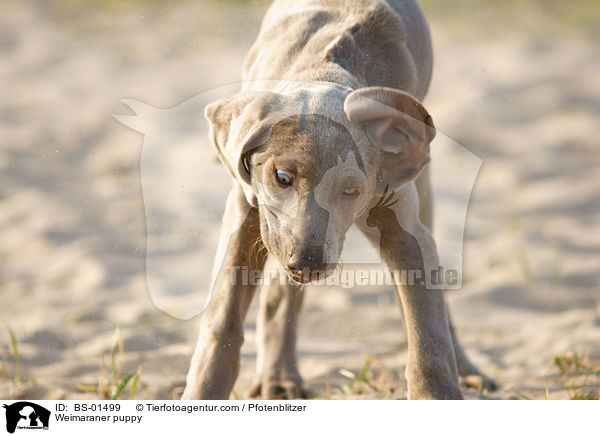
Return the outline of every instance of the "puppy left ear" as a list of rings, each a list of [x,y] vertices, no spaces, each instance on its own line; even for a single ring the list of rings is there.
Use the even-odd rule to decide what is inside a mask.
[[[412,96],[408,93],[397,89],[381,87],[366,87],[354,91],[345,98],[344,110],[349,120],[363,124],[370,141],[383,152],[381,168],[385,183],[395,188],[413,179],[430,160],[429,151],[429,144],[434,139],[436,131],[431,117],[425,108]]]

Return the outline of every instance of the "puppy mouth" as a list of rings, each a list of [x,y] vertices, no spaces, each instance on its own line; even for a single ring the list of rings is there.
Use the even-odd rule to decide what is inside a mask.
[[[306,276],[301,273],[289,271],[287,271],[288,276],[295,282],[301,284],[306,284],[311,282],[311,280],[310,275]]]
[[[327,269],[309,270],[306,269],[302,270],[289,269],[289,267],[286,271],[289,277],[295,282],[301,284],[306,284],[312,282],[319,281],[325,279],[328,274],[329,276]]]

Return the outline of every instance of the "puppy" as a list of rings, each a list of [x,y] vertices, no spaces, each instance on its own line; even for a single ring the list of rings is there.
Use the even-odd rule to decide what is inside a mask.
[[[298,398],[307,396],[298,372],[295,349],[297,316],[302,303],[302,285],[335,273],[347,229],[355,224],[378,250],[392,273],[405,315],[408,334],[408,360],[406,368],[409,399],[462,399],[457,373],[474,375],[491,384],[464,356],[450,326],[442,289],[433,289],[428,272],[438,269],[436,246],[431,234],[431,200],[429,196],[429,146],[436,133],[431,117],[420,102],[429,87],[432,65],[431,37],[420,7],[414,0],[276,0],[266,13],[259,35],[245,61],[242,90],[234,96],[208,105],[204,113],[209,122],[211,143],[235,182],[227,200],[220,243],[223,259],[215,274],[212,297],[202,317],[198,341],[187,378],[183,399],[228,399],[239,371],[240,350],[243,340],[242,324],[257,284],[240,273],[262,271],[269,256],[287,278],[273,280],[262,292],[258,328],[257,376],[251,395],[266,398]],[[406,283],[399,271],[415,271],[419,280]]]

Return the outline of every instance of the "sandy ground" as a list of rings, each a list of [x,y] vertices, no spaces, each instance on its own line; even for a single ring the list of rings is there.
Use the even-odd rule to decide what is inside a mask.
[[[141,187],[155,167],[140,165],[149,139],[113,120],[111,113],[131,114],[118,100],[132,97],[158,108],[170,108],[208,90],[237,81],[243,57],[255,35],[263,8],[181,3],[168,7],[147,5],[91,10],[48,3],[8,2],[0,16],[0,321],[15,332],[20,348],[23,383],[14,384],[15,366],[7,329],[0,329],[0,398],[98,398],[98,393],[84,392],[77,386],[98,384],[103,354],[109,355],[117,325],[123,341],[122,376],[142,368],[137,398],[175,398],[180,395],[196,334],[197,319],[184,321],[160,311],[150,298],[146,270],[147,226]],[[573,352],[600,360],[600,198],[598,120],[600,116],[600,61],[596,42],[578,33],[539,24],[512,28],[501,36],[482,26],[466,30],[435,15],[432,19],[436,57],[433,85],[425,102],[440,131],[483,159],[468,212],[465,235],[463,288],[449,292],[449,301],[461,340],[473,361],[502,385],[497,393],[465,391],[468,398],[543,398],[548,387],[550,398],[568,398],[553,358]],[[309,387],[320,397],[401,398],[405,395],[406,334],[390,288],[308,289],[299,338],[300,371]],[[186,282],[208,280],[224,199],[230,183],[203,136],[198,138],[186,119],[185,137],[174,149],[168,163],[200,162],[184,175],[195,182],[182,201],[198,201],[191,222],[201,217],[203,233],[191,244],[168,230],[155,243],[162,248],[161,272]],[[241,375],[234,391],[243,398],[255,369],[255,303],[247,320]],[[372,358],[372,382],[381,389],[350,387],[340,368],[357,373]],[[203,295],[186,290],[173,297],[178,308],[201,306]],[[453,213],[452,200],[445,199],[436,210],[440,221]],[[358,242],[350,242],[347,250],[360,252]]]

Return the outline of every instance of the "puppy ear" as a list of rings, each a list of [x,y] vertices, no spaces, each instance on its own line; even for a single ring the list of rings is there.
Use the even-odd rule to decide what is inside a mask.
[[[408,93],[397,89],[381,87],[366,87],[354,91],[347,96],[344,105],[344,111],[350,121],[363,124],[367,134],[372,143],[382,151],[382,175],[386,183],[395,188],[413,179],[430,160],[429,153],[429,145],[435,136],[436,132],[432,119],[425,108],[412,96]]]
[[[241,185],[248,201],[252,206],[256,207],[258,203],[251,186],[251,173],[249,156],[252,150],[266,143],[270,134],[270,123],[267,116],[269,104],[274,97],[272,93],[246,93],[223,99],[206,106],[204,113],[210,125],[209,135],[213,146],[219,158],[233,178],[237,180]]]

